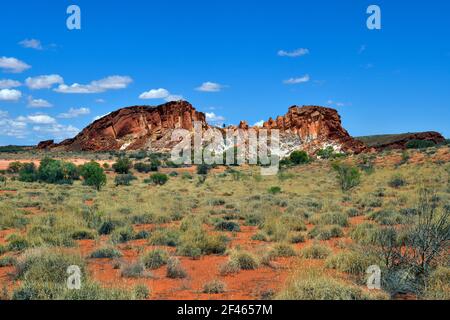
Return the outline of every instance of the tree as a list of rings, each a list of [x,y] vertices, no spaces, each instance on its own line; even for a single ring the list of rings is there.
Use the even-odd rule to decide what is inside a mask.
[[[116,163],[112,164],[114,165],[112,166],[114,171],[119,174],[128,174],[131,168],[132,168],[132,164],[128,157],[122,157],[118,159]]]
[[[290,162],[296,165],[309,163],[310,159],[308,155],[305,151],[293,151],[289,157]]]
[[[11,162],[8,166],[8,167],[7,171],[10,173],[16,174],[14,173],[19,173],[20,169],[22,168],[23,164],[20,162],[14,161],[16,162]]]
[[[93,186],[99,191],[106,183],[106,175],[101,167],[97,162],[93,161],[90,162],[85,164],[81,167],[81,171],[80,173],[84,180],[84,184],[89,186]]]
[[[19,172],[19,181],[26,182],[34,182],[38,180],[38,176],[35,164],[33,163],[25,163],[23,164],[22,164],[20,169]]]

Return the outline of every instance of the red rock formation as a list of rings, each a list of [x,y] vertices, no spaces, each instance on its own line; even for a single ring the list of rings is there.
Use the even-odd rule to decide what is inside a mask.
[[[365,145],[361,142],[352,138],[346,130],[342,127],[341,118],[336,110],[317,106],[303,106],[305,107],[291,106],[286,116],[279,116],[275,121],[271,118],[263,124],[263,128],[272,129],[278,129],[283,132],[290,133],[298,135],[303,145],[303,149],[313,153],[322,148],[324,144],[330,144],[345,152],[350,152],[359,153],[367,149]]]
[[[133,150],[146,149],[150,148],[151,144],[165,138],[174,129],[181,129],[192,130],[194,121],[202,122],[204,127],[207,127],[205,115],[195,110],[192,105],[184,101],[179,101],[175,102],[170,102],[156,107],[142,106],[137,106],[125,108],[115,111],[96,121],[87,127],[79,134],[75,138],[66,140],[56,147],[66,150],[75,151],[98,151],[121,150]]]
[[[41,142],[37,145],[37,149],[41,150],[45,150],[49,149],[55,145],[54,142],[54,140],[46,140]]]
[[[413,140],[430,141],[436,144],[440,144],[445,142],[445,138],[441,134],[437,132],[430,131],[430,132],[411,133],[391,135],[387,135],[367,137],[368,140],[363,139],[363,141],[370,147],[374,148],[379,151],[393,149],[406,149],[407,143]]]

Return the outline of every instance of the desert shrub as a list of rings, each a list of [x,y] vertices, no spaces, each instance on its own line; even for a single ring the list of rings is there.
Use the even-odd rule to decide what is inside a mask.
[[[143,173],[155,172],[158,171],[158,166],[153,164],[154,163],[145,163],[139,162],[134,165],[134,169],[138,172]]]
[[[225,292],[225,283],[222,282],[222,281],[215,279],[211,281],[204,284],[203,289],[203,293],[210,294],[219,294]]]
[[[405,178],[398,174],[396,174],[389,180],[388,185],[393,188],[399,188],[405,186],[407,183],[405,179]]]
[[[94,239],[97,237],[97,233],[95,231],[87,229],[80,229],[73,231],[71,234],[71,238],[75,240],[79,240]]]
[[[98,233],[101,235],[107,235],[111,234],[118,225],[117,222],[111,220],[107,220],[102,222],[98,230]]]
[[[376,258],[365,253],[354,251],[348,252],[341,252],[331,256],[326,260],[325,265],[328,268],[334,269],[355,275],[360,275],[364,274],[369,266],[374,265],[379,263]]]
[[[347,191],[359,185],[360,184],[361,176],[358,168],[352,166],[348,164],[344,163],[335,162],[332,166],[333,170],[337,172],[340,185],[343,191]]]
[[[240,231],[240,227],[239,224],[233,221],[229,221],[221,220],[215,224],[215,229],[221,231],[239,232]]]
[[[268,191],[271,194],[278,194],[282,192],[282,191],[281,187],[277,186],[273,186],[269,188]]]
[[[210,167],[208,165],[204,164],[201,164],[197,166],[197,174],[202,175],[207,175],[209,171]]]
[[[174,257],[171,257],[167,262],[167,274],[166,274],[168,278],[177,279],[185,278],[187,277],[187,273],[183,268],[179,259]]]
[[[374,158],[369,156],[363,155],[360,160],[358,164],[358,168],[362,171],[369,175],[374,173],[375,171],[375,165]]]
[[[135,286],[133,290],[137,300],[144,300],[149,298],[151,293],[148,287],[144,284],[139,284]]]
[[[145,267],[151,269],[157,269],[166,264],[169,258],[169,254],[167,251],[160,249],[156,249],[147,252],[142,256],[141,260]]]
[[[291,163],[295,165],[305,164],[309,162],[310,160],[309,156],[308,155],[305,151],[293,151],[289,157],[290,164]]]
[[[101,167],[97,162],[91,161],[91,162],[84,164],[80,169],[80,174],[83,178],[83,180],[84,184],[88,186],[92,186],[99,190],[105,185],[106,185],[106,175]]]
[[[266,233],[261,231],[259,232],[258,232],[251,237],[252,240],[259,241],[268,241],[268,237]]]
[[[125,157],[121,157],[112,165],[113,171],[119,174],[128,174],[131,168],[132,168],[132,164],[129,158]]]
[[[241,269],[239,262],[240,261],[234,260],[230,260],[220,265],[219,269],[219,273],[223,276],[234,274],[238,273]]]
[[[320,240],[329,240],[329,239],[342,237],[344,235],[341,227],[336,225],[333,225],[329,226],[316,226],[308,232],[308,236],[315,239]]]
[[[40,181],[52,184],[72,184],[74,179],[75,180],[79,179],[79,172],[77,167],[72,163],[62,161],[49,158],[44,158],[41,162],[37,173],[39,181]]]
[[[156,185],[162,185],[166,184],[169,178],[168,177],[166,174],[158,173],[154,173],[156,174],[151,175],[148,181],[153,184]]]
[[[126,263],[122,264],[120,272],[121,276],[121,277],[128,278],[137,278],[145,276],[145,267],[143,263],[139,262],[132,262],[130,263]]]
[[[45,282],[59,284],[65,284],[67,279],[67,268],[70,266],[75,265],[79,267],[84,275],[85,264],[81,256],[70,254],[60,250],[53,250],[37,248],[25,251],[19,258],[15,266],[15,275],[17,279],[21,280]]]
[[[120,174],[116,176],[114,182],[115,182],[115,186],[127,186],[131,185],[131,182],[135,180],[137,180],[137,178],[131,174]]]
[[[429,300],[450,300],[450,268],[448,267],[440,266],[432,272],[426,282],[425,289],[424,288],[423,298]]]
[[[251,253],[246,251],[241,250],[232,252],[230,257],[230,261],[233,261],[238,264],[241,270],[253,270],[258,268],[259,264],[258,259]]]
[[[296,255],[296,253],[294,249],[291,245],[284,243],[281,243],[274,245],[270,252],[273,257],[291,257]]]
[[[303,233],[297,232],[290,232],[288,235],[288,241],[291,243],[296,244],[305,242],[305,236]]]
[[[357,225],[351,229],[350,233],[349,234],[351,239],[356,242],[362,245],[367,245],[372,244],[375,242],[375,238],[377,230],[378,230],[377,226],[372,223],[366,222],[363,223],[358,225]]]
[[[379,211],[375,211],[368,214],[368,218],[382,225],[396,225],[404,223],[405,221],[404,217],[398,213],[393,211],[385,210],[381,210]]]
[[[125,243],[134,239],[134,231],[132,227],[131,226],[127,226],[125,227],[121,227],[114,230],[111,234],[111,242],[115,244],[121,243]]]
[[[8,267],[13,266],[17,263],[17,259],[15,257],[11,256],[5,256],[0,258],[0,268],[3,267]]]
[[[320,272],[310,271],[302,274],[298,274],[290,281],[288,283],[287,287],[276,296],[276,299],[285,300],[358,300],[381,299],[388,299],[388,296],[382,293],[367,293],[357,286],[351,285],[339,280],[324,275]]]
[[[90,258],[98,259],[107,258],[111,259],[114,258],[118,258],[122,256],[121,252],[118,250],[114,248],[110,247],[103,247],[105,248],[101,248],[94,251],[90,254]]]
[[[310,220],[312,224],[319,225],[338,225],[342,227],[347,227],[349,224],[347,215],[343,213],[326,213],[322,214],[313,216]]]
[[[2,175],[0,175],[0,185],[4,185],[5,187],[7,180],[6,176]]]
[[[193,178],[193,176],[188,172],[184,172],[182,175],[182,179],[185,180],[192,180]]]
[[[11,234],[6,237],[6,241],[8,242],[8,251],[21,251],[30,247],[30,244],[28,240],[22,236],[17,234]]]
[[[19,171],[19,181],[24,182],[36,182],[38,179],[38,175],[36,167],[33,163],[23,163],[20,168]]]
[[[20,162],[14,161],[16,162],[13,162],[9,163],[8,167],[7,172],[14,174],[18,174],[23,166],[24,165]]]
[[[350,217],[354,217],[361,216],[362,214],[358,209],[354,208],[351,208],[346,211],[346,212],[349,218]]]
[[[150,243],[153,245],[158,245],[174,247],[179,243],[180,233],[178,230],[170,229],[158,229],[153,232],[150,238]]]
[[[340,153],[336,153],[333,147],[330,146],[319,150],[316,155],[320,158],[323,159],[332,159],[344,156],[344,154]]]
[[[331,249],[328,246],[315,243],[311,245],[311,246],[303,248],[300,252],[300,256],[306,259],[324,259],[328,257],[331,253]]]
[[[432,147],[436,145],[433,141],[423,140],[412,140],[406,143],[406,148],[411,149],[424,149]]]

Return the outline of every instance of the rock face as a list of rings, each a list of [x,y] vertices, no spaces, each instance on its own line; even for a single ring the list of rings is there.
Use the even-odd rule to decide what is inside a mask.
[[[205,114],[196,111],[189,103],[182,101],[177,102],[170,102],[156,107],[142,106],[137,106],[125,108],[119,110],[111,113],[96,121],[87,127],[79,134],[75,138],[66,140],[58,145],[54,145],[53,148],[71,151],[100,151],[154,149],[160,151],[166,151],[165,149],[170,148],[170,144],[171,134],[174,129],[185,129],[191,131],[193,128],[193,121],[200,121],[205,129],[207,127]]]
[[[379,151],[393,149],[406,149],[407,143],[413,140],[430,141],[436,144],[440,144],[445,142],[445,138],[441,134],[437,132],[429,131],[431,132],[410,133],[391,135],[374,136],[370,137],[364,137],[360,140],[370,147],[375,149]]]
[[[48,141],[44,141],[40,142],[37,146],[37,149],[41,150],[45,150],[49,149],[54,146],[54,140],[46,140]]]
[[[270,129],[279,129],[281,135],[280,139],[281,143],[289,141],[294,149],[301,149],[313,154],[322,148],[330,146],[339,151],[354,153],[359,153],[368,149],[363,143],[352,138],[346,130],[342,127],[341,118],[336,110],[317,106],[305,106],[301,107],[295,106],[291,106],[286,115],[277,117],[275,120],[271,118],[263,124],[263,128]],[[287,150],[291,152],[295,150]]]

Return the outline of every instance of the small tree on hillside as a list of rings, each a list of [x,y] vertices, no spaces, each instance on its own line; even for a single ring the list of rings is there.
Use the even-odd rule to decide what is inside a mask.
[[[290,162],[295,165],[305,164],[309,162],[310,160],[309,156],[308,155],[305,151],[295,151],[293,152],[292,152],[289,158]]]
[[[118,159],[116,163],[112,164],[114,165],[112,166],[114,171],[119,174],[128,174],[131,168],[132,168],[132,164],[129,158],[125,157],[122,157]]]
[[[357,168],[345,163],[336,162],[332,164],[332,168],[337,172],[339,181],[341,188],[344,192],[349,190],[359,185],[360,184],[361,176],[360,172]]]
[[[97,162],[92,161],[88,163],[87,163],[82,166],[81,167],[81,176],[82,176],[84,180],[84,184],[89,186],[93,186],[98,190],[100,190],[102,186],[106,185],[106,175],[101,167]]]

